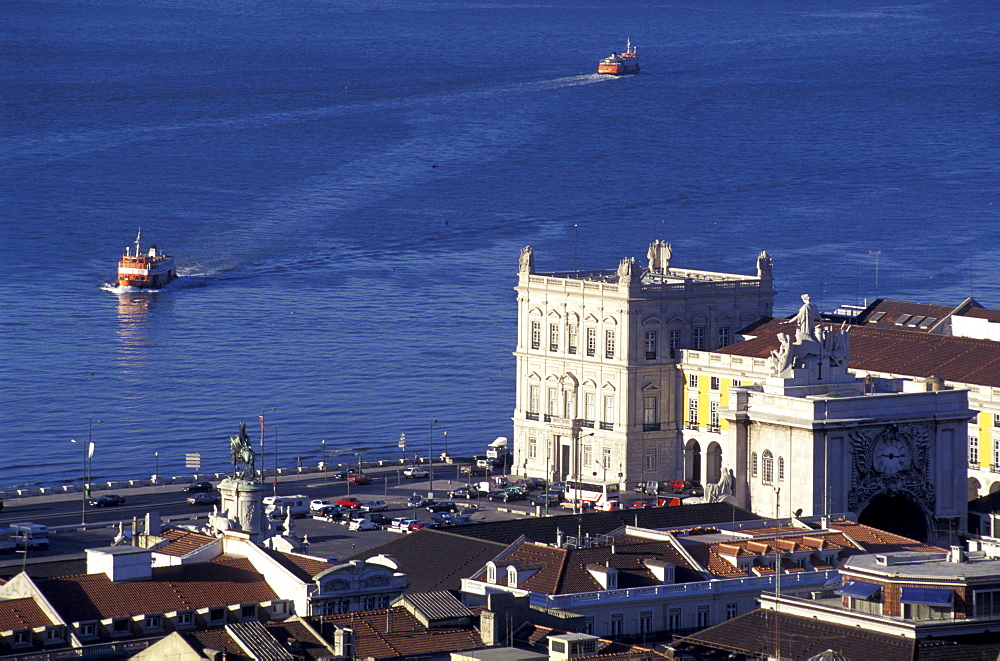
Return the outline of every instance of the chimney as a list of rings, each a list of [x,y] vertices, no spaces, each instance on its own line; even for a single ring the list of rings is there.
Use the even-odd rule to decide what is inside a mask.
[[[86,550],[87,558],[87,574],[105,573],[112,582],[116,583],[152,579],[152,554],[151,550],[128,546],[119,547],[105,547]]]
[[[950,552],[948,556],[948,561],[952,563],[962,563],[966,561],[966,557],[964,549],[961,545],[952,545],[950,548]]]
[[[556,548],[563,548],[565,545],[565,534],[562,530],[557,528],[556,535]]]
[[[334,637],[334,652],[336,656],[350,659],[354,659],[354,632],[352,628],[339,626],[335,628]]]

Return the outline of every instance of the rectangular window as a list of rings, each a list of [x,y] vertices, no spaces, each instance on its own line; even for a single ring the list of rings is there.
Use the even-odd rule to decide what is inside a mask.
[[[119,618],[112,621],[112,631],[113,635],[126,635],[131,633],[131,620],[128,618]]]
[[[225,609],[221,608],[214,608],[209,611],[209,620],[213,623],[217,623],[225,620]]]
[[[241,618],[251,618],[256,617],[257,611],[257,605],[245,605],[241,607]]]
[[[583,458],[582,462],[584,466],[590,466],[593,462],[593,445],[584,445],[583,450]]]
[[[540,349],[541,327],[541,321],[531,321],[531,349]]]
[[[969,436],[969,442],[968,453],[970,466],[974,467],[978,467],[979,463],[979,440],[977,436]]]
[[[547,388],[547,406],[546,413],[551,416],[555,416],[558,415],[558,388]]]
[[[595,620],[593,616],[587,616],[584,621],[584,633],[590,635],[594,635],[594,626]]]
[[[656,359],[657,355],[656,338],[657,334],[656,331],[646,331],[644,335],[645,351],[645,358],[648,360]]]
[[[1000,471],[1000,437],[993,440],[993,464],[992,469],[995,471]]]
[[[567,343],[568,344],[567,349],[568,353],[573,354],[577,354],[578,338],[578,328],[576,324],[567,324],[567,334],[568,338]]]
[[[609,635],[613,637],[623,636],[624,615],[620,613],[610,615],[610,628]]]
[[[604,403],[604,410],[603,419],[605,423],[611,424],[614,420],[614,397],[611,395],[605,395],[603,399]]]
[[[596,393],[587,392],[585,395],[585,409],[584,416],[586,420],[592,421],[596,420]]]
[[[612,462],[612,448],[604,448],[603,457],[603,462],[602,466],[605,470],[611,468]]]
[[[688,387],[692,389],[698,389],[699,385],[699,376],[696,374],[688,374]]]
[[[698,427],[698,397],[691,397],[688,401],[688,421],[689,427],[696,428]]]
[[[559,339],[559,328],[558,324],[549,324],[549,341],[550,343],[549,350],[553,352],[558,351]]]
[[[537,451],[537,438],[528,438],[528,455],[530,459],[537,459],[538,454]]]
[[[564,418],[573,418],[575,417],[574,413],[575,405],[573,394],[570,390],[563,393]]]
[[[586,355],[590,357],[595,356],[596,350],[596,328],[586,328]]]
[[[974,592],[974,617],[1000,616],[1000,590],[978,590]]]
[[[192,625],[193,623],[193,613],[189,611],[178,612],[177,618],[177,622],[179,626]]]
[[[19,630],[14,632],[13,638],[13,642],[14,646],[25,646],[31,644],[31,632],[28,630]]]
[[[45,630],[46,642],[57,642],[63,640],[63,631],[62,627],[53,627]]]
[[[718,329],[719,345],[721,347],[725,347],[731,345],[731,335],[729,327],[723,327]]]
[[[669,608],[667,614],[667,629],[672,632],[679,631],[681,628],[682,613],[681,608]]]
[[[696,350],[705,350],[705,333],[706,329],[703,327],[697,327],[693,329],[693,348]]]
[[[738,613],[738,604],[735,602],[729,602],[725,604],[725,615],[727,621],[736,617]]]
[[[534,413],[538,413],[539,407],[540,387],[532,384],[529,388],[529,402],[528,411]]]
[[[784,480],[784,458],[779,456],[778,459],[778,480],[780,481]]]
[[[861,599],[851,597],[849,600],[849,608],[852,610],[869,614],[880,615],[882,614],[882,603],[876,599]]]
[[[610,359],[615,357],[615,330],[606,330],[606,358]]]
[[[94,623],[86,623],[84,624],[80,624],[79,629],[79,636],[87,638],[94,637],[96,632],[96,628]]]
[[[758,460],[757,453],[751,453],[751,475],[755,478],[758,474]]]
[[[1000,413],[996,413],[993,417],[993,426],[995,427],[1000,428]]]
[[[710,379],[710,390],[720,390],[720,378],[716,376],[712,376]]]
[[[904,619],[915,620],[933,620],[952,619],[953,615],[953,611],[951,606],[935,606],[919,604],[913,604],[905,603],[903,606],[903,615]]]
[[[719,431],[720,427],[719,402],[713,400],[710,404],[710,431]]]
[[[644,415],[643,420],[646,425],[658,423],[659,422],[658,415],[658,402],[656,397],[644,397]]]
[[[652,632],[652,627],[653,611],[649,610],[644,611],[639,611],[638,622],[639,633],[644,634],[648,634]]]
[[[710,607],[707,605],[698,605],[696,613],[697,621],[696,625],[700,628],[709,626],[710,622]]]
[[[657,470],[657,450],[654,448],[645,449],[644,460],[644,471],[653,471]]]
[[[147,615],[145,619],[145,627],[147,630],[152,629],[159,629],[162,624],[161,617],[158,615]]]
[[[669,342],[670,358],[676,358],[680,348],[680,330],[674,329],[669,331]]]

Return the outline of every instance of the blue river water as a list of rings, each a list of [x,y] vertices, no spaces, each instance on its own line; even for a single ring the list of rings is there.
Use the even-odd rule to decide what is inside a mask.
[[[804,291],[827,309],[880,296],[954,305],[970,294],[986,306],[1000,307],[998,220],[1000,4],[969,1],[668,0],[611,5],[595,0],[476,1],[218,0],[3,0],[0,168],[0,487],[80,480],[82,442],[93,438],[95,479],[186,473],[184,455],[201,452],[203,472],[227,470],[229,437],[242,419],[257,438],[257,416],[266,409],[268,453],[277,444],[281,465],[317,461],[323,448],[397,458],[399,434],[407,434],[407,453],[445,450],[472,454],[512,428],[515,266],[521,246],[533,245],[539,271],[613,267],[626,255],[642,256],[653,237],[671,240],[678,266],[750,273],[762,248],[774,254],[778,313],[790,313]],[[108,291],[117,259],[141,227],[143,239],[176,256],[182,277],[163,291],[125,294]],[[596,76],[596,61],[630,39],[638,47],[643,73],[621,78]]]

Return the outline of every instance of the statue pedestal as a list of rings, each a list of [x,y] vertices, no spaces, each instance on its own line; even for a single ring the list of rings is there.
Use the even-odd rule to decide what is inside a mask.
[[[222,497],[222,502],[220,508],[220,515],[232,521],[238,525],[239,529],[251,535],[254,541],[258,541],[262,533],[266,532],[264,517],[263,494],[265,485],[258,481],[249,481],[228,477],[219,484],[218,489]]]

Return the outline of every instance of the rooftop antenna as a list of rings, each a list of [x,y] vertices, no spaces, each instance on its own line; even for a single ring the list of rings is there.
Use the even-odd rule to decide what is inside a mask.
[[[578,235],[578,224],[573,224],[573,272],[577,271],[577,257]]]
[[[869,250],[867,254],[874,254],[876,258],[875,269],[875,286],[874,299],[878,299],[879,270],[879,265],[881,250]]]

